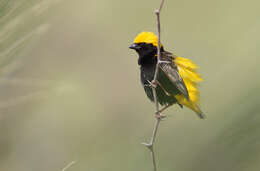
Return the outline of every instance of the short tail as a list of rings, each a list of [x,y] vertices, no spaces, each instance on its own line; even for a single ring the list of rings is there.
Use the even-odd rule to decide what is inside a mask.
[[[200,119],[206,119],[206,115],[205,114],[201,112],[202,113],[196,113]]]
[[[200,119],[206,119],[206,116],[196,104],[196,110],[194,110]]]

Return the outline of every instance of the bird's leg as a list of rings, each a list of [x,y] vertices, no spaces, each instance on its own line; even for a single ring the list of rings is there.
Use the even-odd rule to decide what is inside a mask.
[[[169,104],[165,106],[157,112],[156,111],[155,117],[159,119],[162,119],[166,117],[166,115],[163,115],[162,112],[171,106],[173,105],[171,104]]]
[[[173,105],[171,104],[167,104],[169,105],[165,105],[161,110],[160,108],[159,113],[163,112],[165,110],[171,106]]]
[[[167,96],[171,96],[170,93],[168,93],[165,89],[160,83],[160,82],[157,81],[157,83],[162,89]]]
[[[160,83],[160,82],[156,80],[157,81],[152,80],[152,81],[147,80],[151,87],[156,88],[157,86],[157,85],[161,87],[161,88],[167,96],[171,96]],[[155,113],[155,117],[158,119],[162,119],[166,117],[164,114],[163,116],[161,112],[162,112],[167,109],[167,108],[171,106],[172,105],[167,105],[165,106],[157,112]]]
[[[171,96],[170,93],[167,92],[165,88],[161,85],[159,81],[153,81],[155,80],[149,81],[148,79],[148,82],[150,85],[151,86],[154,88],[158,87],[156,86],[159,85],[167,96]]]

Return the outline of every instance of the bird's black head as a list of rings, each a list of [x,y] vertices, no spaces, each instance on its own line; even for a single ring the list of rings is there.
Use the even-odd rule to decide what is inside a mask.
[[[157,37],[154,33],[150,32],[142,32],[135,38],[134,43],[128,48],[136,50],[139,56],[138,63],[140,65],[142,65],[154,63],[157,61],[157,55],[156,57],[157,51],[158,40]],[[161,49],[163,52],[163,48],[161,44]]]
[[[128,48],[133,49],[138,53],[140,59],[144,58],[155,57],[155,56],[157,53],[157,47],[153,46],[153,44],[139,43],[134,43]]]

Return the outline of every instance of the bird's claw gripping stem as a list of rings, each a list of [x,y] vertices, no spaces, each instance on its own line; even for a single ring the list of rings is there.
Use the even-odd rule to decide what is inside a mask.
[[[165,118],[166,116],[161,114],[160,112],[156,112],[155,114],[155,118],[160,119],[161,120]]]
[[[148,79],[148,83],[149,83],[151,87],[156,88],[158,83],[156,83],[158,82],[154,80],[150,81]]]

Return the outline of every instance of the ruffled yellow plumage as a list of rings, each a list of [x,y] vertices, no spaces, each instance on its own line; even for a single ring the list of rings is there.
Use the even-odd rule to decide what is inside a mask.
[[[199,107],[199,92],[197,88],[198,83],[202,81],[204,81],[203,80],[196,70],[197,70],[198,66],[195,64],[189,59],[181,57],[175,57],[174,62],[177,65],[179,73],[183,80],[188,91],[190,99],[188,100],[182,95],[180,94],[175,96],[175,97],[179,103],[183,105],[188,107],[200,115],[204,115],[203,114]]]

